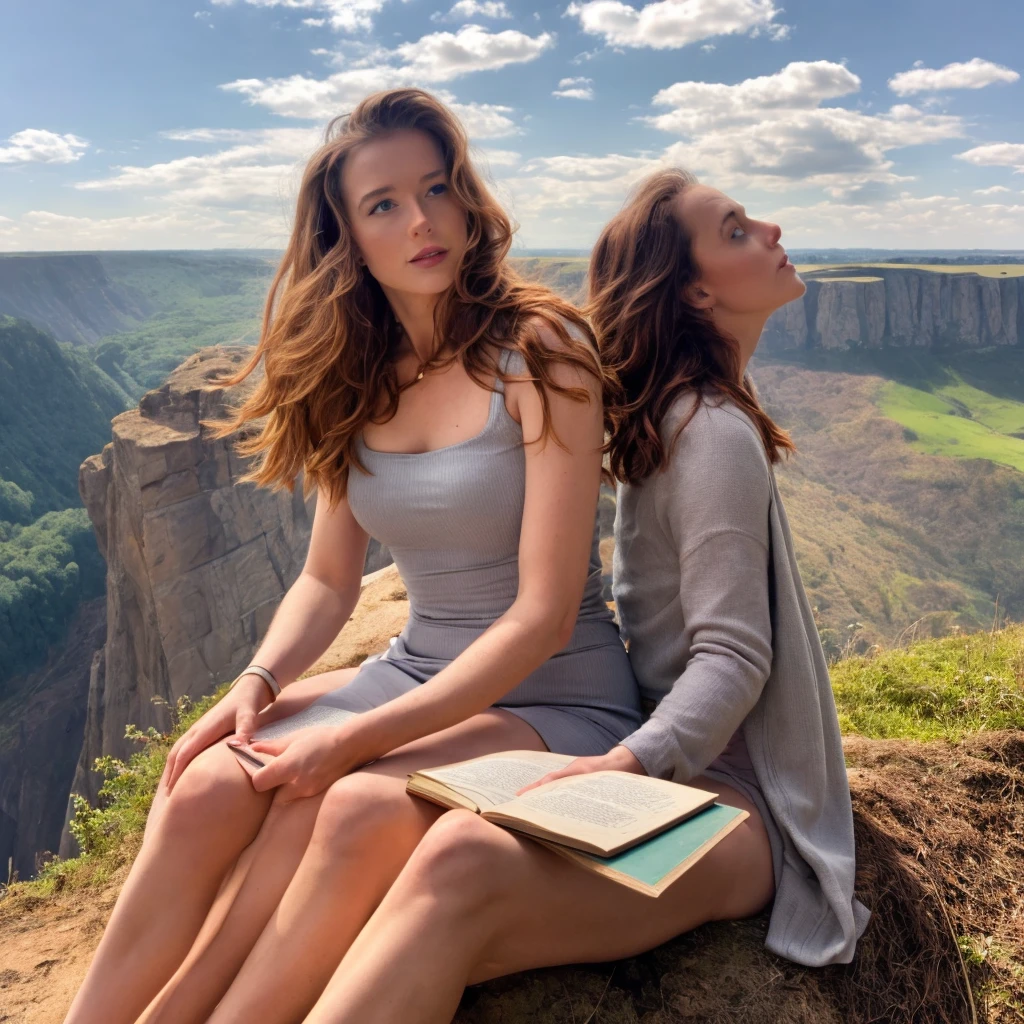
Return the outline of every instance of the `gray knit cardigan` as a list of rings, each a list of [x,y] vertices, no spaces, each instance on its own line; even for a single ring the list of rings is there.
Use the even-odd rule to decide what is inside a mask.
[[[667,467],[636,486],[619,485],[613,589],[623,632],[643,695],[660,702],[647,722],[623,741],[651,775],[687,782],[710,765],[738,727],[742,729],[757,780],[783,842],[782,865],[775,864],[777,887],[766,940],[768,950],[810,966],[850,962],[870,914],[854,897],[855,854],[850,792],[828,669],[797,566],[789,524],[761,438],[750,419],[732,402],[706,398],[672,450]],[[695,396],[680,398],[661,427],[667,444]]]

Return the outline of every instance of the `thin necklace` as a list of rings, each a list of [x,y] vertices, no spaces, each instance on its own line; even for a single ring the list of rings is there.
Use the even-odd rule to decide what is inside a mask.
[[[415,377],[413,383],[417,382],[423,379],[425,370],[424,369],[427,364],[421,362],[420,364],[421,368]],[[396,318],[399,334],[400,337],[406,334],[404,327]]]

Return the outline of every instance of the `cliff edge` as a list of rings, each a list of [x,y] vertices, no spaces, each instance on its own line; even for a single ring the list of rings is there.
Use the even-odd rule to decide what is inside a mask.
[[[275,492],[238,482],[248,465],[233,449],[233,438],[215,439],[201,422],[224,418],[238,397],[215,382],[240,367],[251,351],[243,346],[219,346],[198,351],[173,372],[163,386],[144,395],[137,409],[118,415],[112,422],[113,441],[82,464],[78,485],[107,565],[107,622],[105,643],[92,659],[84,736],[72,790],[95,802],[101,780],[91,767],[100,754],[127,757],[126,724],[166,729],[169,719],[161,702],[174,703],[180,696],[201,697],[245,667],[282,597],[301,569],[309,541],[315,498],[305,501],[300,490]],[[388,556],[374,542],[368,554],[366,572],[389,562]],[[65,828],[60,854],[70,854],[73,841]]]
[[[960,273],[886,266],[854,266],[805,271],[802,275],[807,285],[807,294],[777,311],[767,322],[762,342],[763,350],[770,353],[806,349],[845,351],[850,348],[913,347],[931,349],[971,349],[1024,344],[1024,276],[993,277],[971,272]]]

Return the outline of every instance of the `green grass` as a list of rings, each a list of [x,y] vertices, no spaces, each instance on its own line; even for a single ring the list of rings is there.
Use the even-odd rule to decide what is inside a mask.
[[[1024,402],[999,397],[977,388],[957,377],[955,383],[947,384],[935,389],[937,394],[969,409],[973,419],[994,431],[1007,435],[1024,434]]]
[[[907,648],[883,651],[872,656],[848,658],[832,666],[832,681],[842,731],[877,738],[956,741],[968,733],[994,729],[1024,729],[1024,626],[1016,625],[992,633],[960,634],[916,643]]]
[[[164,735],[151,727],[145,734],[129,724],[125,735],[140,743],[140,749],[125,762],[110,756],[98,758],[94,765],[105,777],[97,807],[91,807],[83,797],[73,796],[75,812],[70,828],[82,852],[75,858],[50,860],[33,881],[16,882],[5,889],[0,885],[0,906],[5,897],[47,897],[62,891],[101,885],[119,869],[133,860],[141,843],[146,821],[171,745],[193,723],[226,693],[230,684],[225,684],[215,693],[194,703],[184,696],[171,710],[174,726]]]
[[[879,402],[882,413],[911,432],[906,436],[915,449],[927,454],[969,459],[985,459],[1024,472],[1024,439],[1010,436],[999,429],[1019,422],[1024,412],[1024,403],[994,397],[962,383],[928,392],[890,381],[883,387]]]

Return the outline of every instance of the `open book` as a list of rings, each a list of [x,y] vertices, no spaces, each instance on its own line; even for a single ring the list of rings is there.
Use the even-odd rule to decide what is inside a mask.
[[[322,726],[335,726],[356,715],[358,712],[322,704],[314,703],[287,717],[257,728],[252,735],[254,741],[277,738],[303,728]],[[228,746],[250,776],[273,759],[273,755],[255,751],[247,745],[240,747]]]
[[[715,803],[716,793],[632,773],[605,771],[559,779],[516,797],[517,790],[574,761],[573,756],[531,751],[506,751],[411,774],[407,786],[409,792],[448,808],[466,808],[499,825],[521,832],[584,867],[650,895],[658,895],[749,815],[744,810]]]

